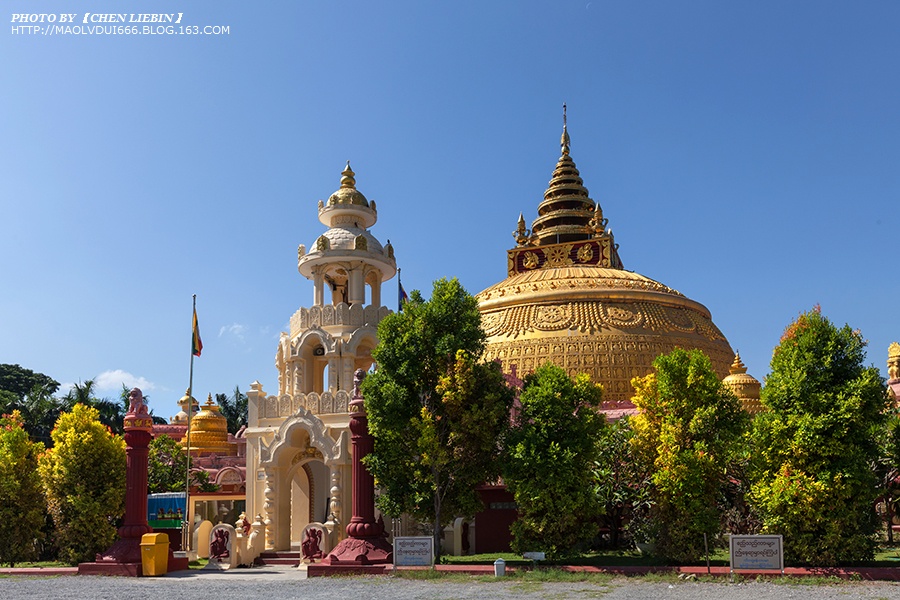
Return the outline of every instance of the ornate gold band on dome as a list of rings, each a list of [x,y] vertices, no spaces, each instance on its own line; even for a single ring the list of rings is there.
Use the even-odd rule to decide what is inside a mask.
[[[538,299],[547,300],[564,296],[568,299],[581,297],[605,300],[625,299],[635,300],[647,297],[646,292],[654,292],[671,297],[658,300],[691,307],[707,315],[708,311],[703,305],[686,298],[680,292],[659,282],[634,272],[594,266],[576,265],[567,267],[537,269],[513,275],[478,294],[476,298],[481,306],[486,308]]]
[[[584,333],[619,331],[630,333],[650,332],[657,334],[693,334],[712,341],[726,341],[725,337],[706,315],[686,307],[666,306],[656,302],[602,302],[595,300],[576,302],[571,301],[551,304],[526,304],[495,310],[483,309],[482,326],[488,338],[511,338],[535,336],[544,332],[573,331]]]

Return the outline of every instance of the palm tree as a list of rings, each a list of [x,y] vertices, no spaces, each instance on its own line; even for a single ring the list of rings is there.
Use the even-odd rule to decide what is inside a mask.
[[[248,409],[248,397],[239,390],[239,386],[235,386],[233,394],[229,396],[217,393],[216,400],[220,407],[222,415],[226,418],[228,424],[227,427],[229,433],[236,434],[242,426],[247,425]]]

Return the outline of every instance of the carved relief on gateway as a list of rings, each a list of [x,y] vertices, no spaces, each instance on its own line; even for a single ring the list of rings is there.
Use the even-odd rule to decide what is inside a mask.
[[[315,306],[308,308],[299,308],[290,319],[290,331],[295,335],[300,332],[316,327],[321,327],[332,324],[343,325],[362,326],[366,325],[376,327],[381,320],[391,312],[388,308],[371,305],[363,307],[357,304],[351,305],[342,302],[336,305]]]
[[[263,402],[259,402],[258,415],[259,419],[286,418],[298,413],[302,409],[314,414],[338,414],[348,412],[350,397],[349,393],[343,389],[335,393],[327,392],[320,394],[314,392],[306,394],[285,395],[280,397],[270,396]]]

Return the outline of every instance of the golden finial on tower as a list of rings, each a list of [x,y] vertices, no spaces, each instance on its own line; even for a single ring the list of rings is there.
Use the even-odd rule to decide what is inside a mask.
[[[569,136],[567,132],[567,107],[565,103],[563,105],[563,131],[561,139],[562,155],[567,157],[569,154],[569,150],[570,140]]]
[[[350,162],[348,159],[346,168],[342,171],[341,186],[343,188],[355,188],[355,174],[350,167]]]
[[[747,369],[740,357],[739,351],[736,350],[734,360],[730,368],[730,374],[743,374],[747,372]]]

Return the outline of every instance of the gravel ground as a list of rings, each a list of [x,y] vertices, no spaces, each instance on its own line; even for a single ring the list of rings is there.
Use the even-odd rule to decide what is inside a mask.
[[[240,570],[227,573],[193,572],[156,578],[135,578],[70,576],[66,577],[0,577],[0,596],[3,600],[36,599],[65,599],[118,600],[136,598],[157,598],[161,600],[242,600],[335,599],[365,600],[380,598],[395,600],[420,599],[459,600],[472,599],[545,599],[578,598],[688,600],[761,600],[790,598],[800,600],[865,600],[900,599],[900,584],[889,582],[851,582],[811,585],[753,582],[740,584],[681,582],[649,582],[639,578],[618,577],[597,582],[561,583],[544,583],[510,580],[474,580],[470,582],[431,580],[424,581],[386,577],[320,578],[306,579],[305,574],[295,569]]]

